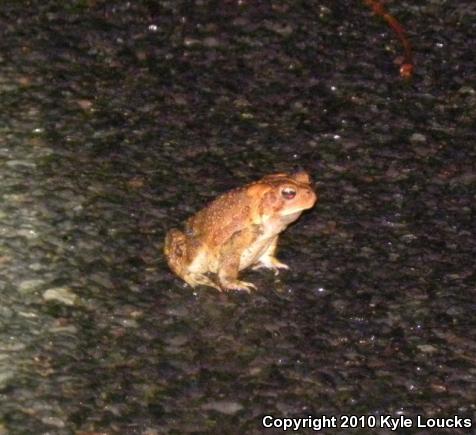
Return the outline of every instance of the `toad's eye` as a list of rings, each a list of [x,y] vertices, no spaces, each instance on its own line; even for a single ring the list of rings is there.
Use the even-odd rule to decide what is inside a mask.
[[[287,188],[283,188],[281,192],[282,196],[287,200],[289,200],[293,199],[296,195],[296,191],[295,189],[290,187],[285,187]]]

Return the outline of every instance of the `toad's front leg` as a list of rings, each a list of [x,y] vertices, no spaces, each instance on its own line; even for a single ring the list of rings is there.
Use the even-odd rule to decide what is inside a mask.
[[[249,229],[244,229],[234,233],[230,238],[223,246],[220,252],[219,265],[217,274],[220,287],[224,290],[240,290],[248,292],[252,289],[257,289],[254,284],[238,280],[238,276],[240,268],[240,258],[244,247],[249,246],[254,239],[255,233]]]
[[[266,250],[258,260],[258,262],[253,267],[254,270],[262,268],[272,269],[277,276],[279,273],[279,269],[289,269],[289,266],[284,263],[278,260],[275,256],[276,248],[277,246],[278,236],[275,236],[271,242]]]

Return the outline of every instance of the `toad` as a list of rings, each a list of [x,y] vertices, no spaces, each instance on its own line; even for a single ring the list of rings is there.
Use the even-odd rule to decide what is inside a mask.
[[[186,221],[184,232],[173,228],[167,233],[165,241],[165,255],[170,268],[190,286],[205,285],[221,290],[240,290],[249,291],[257,288],[254,284],[238,280],[238,272],[249,267],[273,269],[277,274],[279,269],[288,269],[287,265],[281,262],[275,257],[275,253],[279,234],[305,210],[313,207],[318,198],[312,187],[310,177],[304,170],[290,174],[282,173],[268,175],[259,180],[221,195]]]

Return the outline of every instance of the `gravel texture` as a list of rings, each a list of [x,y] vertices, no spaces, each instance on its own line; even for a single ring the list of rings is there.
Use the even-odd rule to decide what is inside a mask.
[[[0,425],[0,434],[173,434],[196,433],[239,434],[282,433],[261,427],[262,416],[339,416],[343,414],[473,418],[473,428],[437,432],[457,434],[476,433],[476,286],[475,282],[476,110],[476,8],[472,0],[387,1],[387,8],[404,23],[414,47],[416,70],[411,83],[400,80],[397,63],[402,50],[391,30],[360,1],[283,1],[220,0],[169,1],[34,0],[26,2],[4,1],[0,7]],[[168,270],[162,254],[164,234],[218,194],[275,171],[290,170],[297,165],[309,170],[316,180],[321,202],[281,236],[280,258],[293,268],[277,277],[265,271],[244,273],[260,290],[251,294],[188,288]],[[394,434],[386,427],[353,433]],[[429,434],[436,431],[412,427],[408,433]],[[326,433],[349,433],[339,427]]]

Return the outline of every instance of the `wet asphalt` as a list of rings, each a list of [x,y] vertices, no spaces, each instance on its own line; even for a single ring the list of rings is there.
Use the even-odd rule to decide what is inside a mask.
[[[413,46],[416,73],[409,83],[397,74],[403,48],[390,29],[360,1],[137,1],[75,1],[66,5],[58,1],[4,2],[0,11],[0,434],[80,434],[285,433],[278,428],[264,430],[262,417],[337,417],[338,425],[320,433],[350,433],[338,418],[343,415],[409,418],[412,426],[397,433],[433,434],[437,431],[416,425],[417,418],[470,418],[471,427],[442,430],[438,433],[469,434],[476,428],[475,237],[476,156],[475,7],[472,1],[451,3],[441,0],[387,2],[388,9],[404,24]],[[168,270],[162,252],[164,235],[219,194],[273,172],[288,171],[301,166],[311,173],[321,201],[281,236],[278,257],[292,268],[276,277],[270,272],[244,272],[243,277],[259,286],[252,294],[188,288]],[[372,427],[367,419],[355,433],[395,434],[389,427]],[[319,433],[308,428],[294,433]]]

